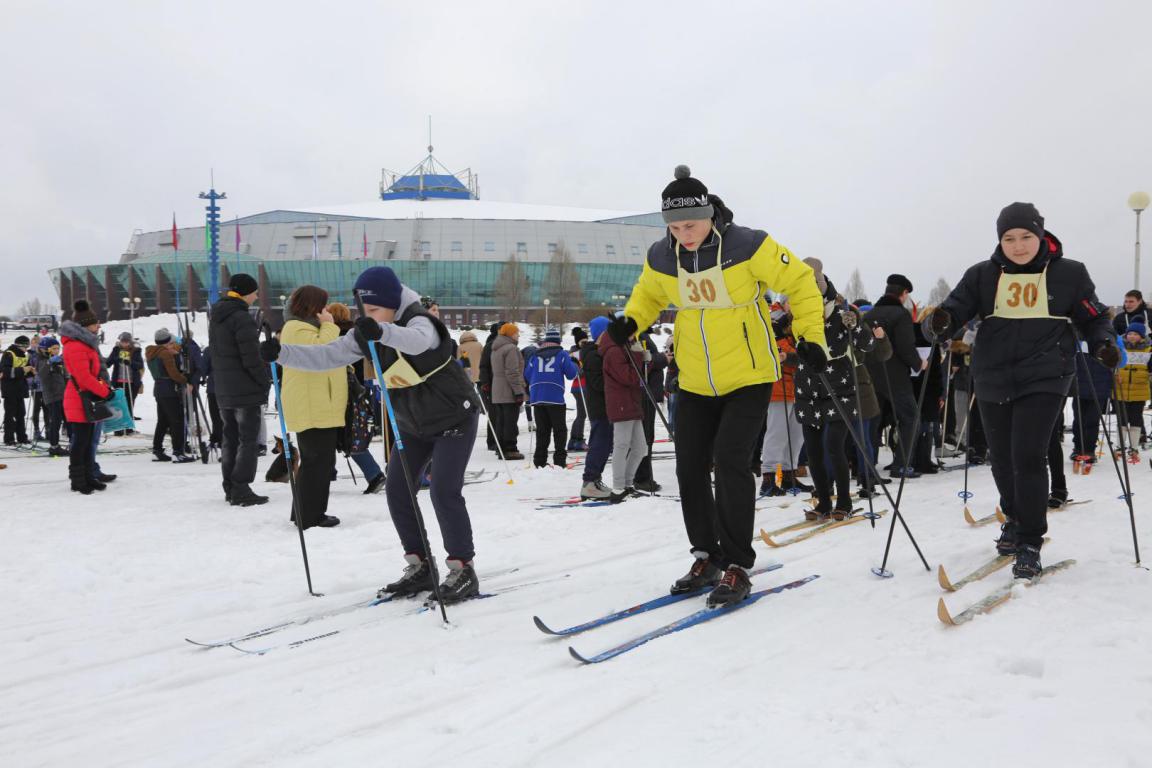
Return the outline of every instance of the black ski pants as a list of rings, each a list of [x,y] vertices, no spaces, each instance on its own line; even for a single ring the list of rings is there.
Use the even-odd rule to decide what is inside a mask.
[[[897,376],[885,365],[882,375],[883,379],[882,386],[876,385],[876,393],[882,402],[887,404],[894,417],[899,436],[899,445],[892,447],[894,466],[913,465],[916,457],[908,454],[913,445],[913,429],[915,425],[917,412],[916,396],[910,380],[907,375]]]
[[[223,483],[229,489],[234,485],[240,484],[249,485],[254,481],[257,469],[260,427],[262,419],[261,405],[220,408],[222,420],[221,467]]]
[[[307,528],[317,525],[327,514],[331,483],[336,454],[338,436],[344,427],[306,429],[297,433],[297,448],[301,457],[296,479],[297,502],[301,513],[302,527]],[[289,519],[296,522],[291,508]]]
[[[475,555],[471,523],[462,491],[465,473],[475,441],[479,415],[473,414],[459,426],[434,436],[422,437],[402,432],[403,451],[393,449],[388,463],[385,490],[391,516],[405,553],[425,556],[418,520],[411,500],[430,461],[435,463],[431,479],[429,497],[438,522],[448,558],[470,563]],[[403,453],[410,473],[405,479],[400,458]]]
[[[153,452],[159,452],[163,450],[163,444],[165,433],[170,434],[173,452],[177,454],[182,454],[186,452],[184,411],[181,397],[157,397],[157,422],[153,439]]]
[[[30,418],[35,433],[41,433],[40,423],[41,424],[40,416],[43,409],[42,391],[36,390],[31,392],[30,396],[31,402],[31,413]]]
[[[571,426],[571,431],[570,440],[573,442],[585,442],[585,426],[587,415],[585,404],[585,400],[582,388],[574,388],[572,390],[576,403],[576,416]]]
[[[1100,413],[1096,400],[1089,398],[1077,398],[1074,407],[1073,434],[1073,454],[1079,456],[1089,456],[1095,458],[1099,436],[1099,426]]]
[[[566,421],[566,406],[562,404],[538,404],[531,407],[535,412],[536,435],[533,462],[536,467],[545,467],[548,462],[548,448],[551,440],[554,446],[553,461],[557,467],[565,468],[567,463],[567,449],[568,431]]]
[[[492,404],[490,415],[494,421],[494,425],[500,448],[504,454],[518,450],[517,444],[518,440],[518,421],[520,405],[516,403],[506,403],[502,404]]]
[[[26,431],[25,421],[26,417],[26,399],[19,396],[4,396],[3,401],[4,410],[3,431],[3,440],[5,444],[11,444],[21,441],[27,441],[28,437]]]
[[[207,396],[209,415],[211,423],[211,427],[209,439],[211,443],[217,446],[221,445],[223,426],[223,421],[220,408],[215,393],[209,392]]]
[[[1047,460],[1050,479],[1050,490],[1061,490],[1067,493],[1067,483],[1064,468],[1064,458],[1062,444],[1062,440],[1064,429],[1063,402],[1050,436],[1047,452]]]
[[[771,395],[771,383],[740,388],[722,396],[706,396],[681,390],[678,406],[676,436],[676,470],[680,488],[683,518],[692,551],[707,552],[716,566],[725,567],[732,564],[751,569],[756,561],[752,544],[757,477],[749,467],[749,457],[766,415]],[[712,485],[713,471],[715,475],[715,496]]]
[[[808,447],[809,469],[820,511],[830,511],[832,507],[831,498],[834,479],[837,498],[836,508],[846,511],[852,510],[849,461],[846,449],[850,431],[843,421],[837,419],[829,421],[818,427],[803,425],[804,444]]]
[[[92,478],[96,475],[94,438],[96,425],[89,422],[71,422],[72,432],[72,443],[70,447],[69,477],[73,481],[87,480]]]
[[[64,419],[63,404],[62,400],[57,402],[44,404],[45,424],[45,436],[48,441],[50,446],[58,446],[61,427]]]
[[[1049,486],[1047,461],[1048,443],[1064,401],[1064,395],[1049,393],[1034,393],[1006,403],[978,400],[985,433],[991,455],[991,468],[1000,497],[1001,508],[1006,516],[1016,523],[1019,542],[1040,548],[1047,529],[1046,515]]]

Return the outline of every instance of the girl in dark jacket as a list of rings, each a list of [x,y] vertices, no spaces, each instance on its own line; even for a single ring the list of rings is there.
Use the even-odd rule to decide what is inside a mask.
[[[927,317],[925,330],[931,338],[942,338],[977,315],[983,317],[976,339],[971,371],[1003,512],[1008,518],[996,547],[1002,555],[1015,554],[1014,576],[1030,579],[1041,572],[1040,549],[1047,526],[1047,443],[1075,374],[1078,333],[1084,337],[1092,354],[1109,369],[1120,361],[1105,308],[1097,299],[1093,283],[1084,264],[1063,258],[1060,241],[1044,229],[1044,219],[1031,203],[1013,203],[1002,210],[996,224],[999,243],[991,258],[971,267],[939,309]]]
[[[850,483],[850,473],[846,451],[849,429],[855,427],[859,416],[853,379],[853,358],[859,359],[873,348],[875,340],[870,327],[864,323],[857,312],[838,302],[835,287],[822,273],[822,266],[817,259],[806,259],[812,267],[824,299],[824,332],[829,348],[828,361],[822,373],[832,390],[825,388],[819,373],[803,362],[798,365],[796,376],[796,418],[801,421],[817,505],[804,515],[810,520],[831,518],[843,521],[853,510]],[[832,504],[832,479],[829,475],[828,461],[834,474],[837,497],[835,509]],[[840,416],[841,409],[853,421],[847,425]]]

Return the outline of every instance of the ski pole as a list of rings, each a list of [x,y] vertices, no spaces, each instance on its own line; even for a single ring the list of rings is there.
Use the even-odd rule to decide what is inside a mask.
[[[314,591],[311,578],[299,500],[296,484],[296,480],[292,465],[292,447],[286,425],[281,396],[281,390],[276,363],[272,362],[270,368],[282,437],[284,456],[289,479],[293,514],[298,531],[309,594],[316,597],[323,595]],[[271,328],[265,323],[265,329],[269,339],[272,335]]]
[[[365,340],[368,346],[377,382],[379,383],[389,422],[393,432],[396,450],[420,534],[425,557],[431,572],[434,596],[439,606],[444,623],[449,623],[440,590],[438,570],[432,557],[423,515],[418,503],[417,494],[409,468],[400,430],[396,421],[388,387],[383,375],[376,342]],[[368,317],[361,294],[355,293],[356,303],[361,317]]]
[[[673,430],[666,418],[662,410],[657,403],[648,385],[646,378],[641,372],[638,365],[632,356],[630,350],[626,349],[626,357],[628,358],[642,385],[645,393],[667,431],[674,444],[675,444],[675,435]]]
[[[874,574],[886,578],[892,577],[892,573],[885,569],[893,537],[896,519],[899,518],[911,539],[911,533],[899,512],[898,506],[911,467],[909,463],[903,469],[894,505],[897,509],[891,522],[881,567],[872,569]],[[905,456],[909,457],[914,456],[917,443],[920,436],[919,431],[922,410],[927,387],[932,359],[937,349],[937,343],[934,339],[930,346],[928,358],[928,366],[923,369],[923,377],[911,434],[912,440]],[[926,561],[921,553],[921,558],[924,562],[926,569],[930,569]],[[912,539],[914,546],[916,541]]]
[[[1105,438],[1123,494],[1121,498],[1125,500],[1129,510],[1134,550],[1137,565],[1141,564],[1130,485],[1125,482],[1127,471],[1126,463],[1122,474],[1107,426],[1106,419],[1097,394],[1093,386],[1091,392],[1098,410],[1100,422],[1104,430]],[[1080,360],[1085,356],[1085,352],[1079,351],[1076,356],[1083,366],[1087,376],[1091,381],[1091,373],[1086,359]]]
[[[964,433],[965,456],[964,457],[964,489],[959,495],[964,502],[964,509],[965,513],[970,515],[970,511],[968,505],[968,501],[976,495],[969,491],[969,470],[971,463],[968,459],[967,452],[971,450],[969,443],[970,439],[972,415],[972,410],[975,406],[975,392],[973,386],[973,391],[969,399],[968,410],[965,420]]]
[[[893,508],[894,513],[892,526],[889,531],[888,540],[890,546],[895,522],[898,518],[927,571],[931,570],[900,510],[898,500],[894,500],[886,486],[880,482],[879,471],[869,462],[868,467],[874,478],[878,487],[882,490]],[[835,396],[831,400],[842,420],[847,424],[851,423],[841,404]],[[820,369],[818,376],[827,391],[832,392],[831,386],[824,371]],[[863,451],[863,443],[853,430],[849,429],[849,433],[859,450]],[[889,577],[894,575],[890,572],[878,573],[884,569],[872,568],[874,574]]]
[[[489,429],[492,433],[493,438],[497,448],[497,452],[502,462],[509,477],[507,484],[514,484],[514,479],[509,465],[502,448],[499,434],[497,433],[491,417],[484,404],[484,397],[478,393],[482,413],[484,416]]]
[[[851,372],[857,409],[857,421],[860,432],[860,440],[858,444],[862,449],[864,442],[864,422],[862,410],[862,402],[859,389],[859,382],[857,370],[857,363],[855,357],[855,350],[849,342],[848,353],[851,365]],[[867,500],[869,508],[868,516],[872,529],[875,529],[877,517],[874,510],[873,497],[874,493],[869,491]],[[870,454],[866,455],[865,450],[860,450],[861,463],[868,463],[872,460]]]

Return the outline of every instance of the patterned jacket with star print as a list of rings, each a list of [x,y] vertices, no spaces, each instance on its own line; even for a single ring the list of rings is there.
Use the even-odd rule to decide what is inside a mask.
[[[853,358],[849,354],[849,344],[853,349],[852,353],[857,361],[862,361],[864,354],[872,350],[876,341],[869,325],[863,320],[858,312],[843,304],[837,304],[835,289],[829,280],[824,296],[825,334],[830,356],[823,372],[834,391],[829,393],[819,379],[818,374],[801,363],[798,367],[795,380],[796,418],[805,426],[820,427],[831,421],[840,421],[839,413],[831,401],[832,393],[836,396],[845,412],[854,420],[857,416],[857,403],[852,374]],[[850,329],[844,325],[843,312],[852,313],[856,319],[855,327]]]

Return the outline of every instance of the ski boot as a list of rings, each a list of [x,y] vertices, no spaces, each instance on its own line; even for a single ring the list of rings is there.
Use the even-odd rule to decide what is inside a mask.
[[[439,589],[441,599],[445,605],[450,605],[479,595],[479,582],[471,561],[467,562],[456,559],[447,559],[448,572],[449,571]]]
[[[844,508],[838,503],[831,513],[831,519],[834,521],[842,521],[852,516],[853,512],[853,508],[849,504],[848,508]]]
[[[996,543],[996,549],[1001,556],[1010,556],[1015,554],[1019,547],[1017,535],[1016,523],[1010,519],[1001,526],[1001,534]]]
[[[751,585],[747,571],[742,567],[735,565],[730,565],[725,572],[719,583],[708,596],[706,604],[710,608],[720,608],[735,604],[747,598],[751,591]]]
[[[622,489],[613,489],[610,493],[609,500],[612,504],[616,504],[620,503],[636,494],[634,487],[628,486]]]
[[[676,580],[670,589],[670,594],[681,594],[694,591],[703,588],[716,586],[720,580],[722,572],[711,560],[707,552],[693,551],[693,555],[696,559],[689,571],[686,575]]]
[[[377,597],[384,598],[389,596],[404,597],[412,596],[422,591],[430,591],[433,587],[433,582],[430,565],[420,556],[415,554],[406,554],[405,559],[408,564],[405,569],[400,579],[385,586],[378,590]]]
[[[1042,573],[1039,548],[1031,545],[1022,545],[1017,550],[1015,554],[1016,559],[1013,568],[1013,578],[1030,580]]]
[[[811,509],[805,510],[805,519],[809,521],[815,521],[822,522],[827,521],[831,518],[832,504],[830,498],[824,498],[816,501],[815,505]]]
[[[1073,474],[1083,474],[1083,467],[1085,456],[1078,454],[1071,456],[1072,462],[1072,468]]]
[[[776,497],[786,495],[788,492],[778,485],[776,481],[776,474],[772,472],[764,473],[762,481],[759,491],[759,497]]]
[[[1081,469],[1080,474],[1085,475],[1090,474],[1097,460],[1095,456],[1087,455],[1082,457]]]
[[[1067,489],[1059,489],[1053,488],[1050,493],[1047,502],[1047,507],[1054,510],[1064,507],[1068,500],[1068,493]]]
[[[268,503],[269,497],[257,494],[251,489],[250,485],[243,483],[233,483],[228,490],[227,495],[230,505],[244,507],[262,505]]]
[[[588,501],[600,501],[609,499],[612,494],[611,490],[598,480],[584,483],[581,489],[580,496],[581,500]]]
[[[1126,459],[1128,463],[1134,465],[1138,465],[1141,461],[1141,459],[1138,450],[1134,448],[1129,448],[1127,451],[1127,455]]]
[[[785,470],[782,474],[782,480],[778,486],[787,493],[807,492],[810,493],[813,489],[813,487],[802,482],[798,479],[800,470]]]
[[[653,479],[637,481],[634,484],[635,490],[646,495],[653,495],[662,490],[662,486]]]

